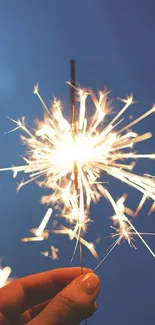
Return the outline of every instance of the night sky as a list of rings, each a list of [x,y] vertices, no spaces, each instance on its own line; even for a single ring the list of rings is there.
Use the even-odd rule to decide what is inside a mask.
[[[9,134],[4,133],[14,127],[8,116],[15,119],[24,115],[29,126],[33,126],[33,120],[37,117],[41,118],[43,110],[39,101],[33,94],[33,86],[39,81],[40,91],[45,101],[49,106],[54,95],[63,100],[66,117],[69,113],[69,87],[66,83],[69,79],[69,65],[71,57],[76,60],[76,73],[77,83],[84,87],[92,87],[95,92],[107,85],[111,91],[112,98],[125,97],[133,91],[137,104],[130,107],[130,113],[137,117],[151,107],[155,99],[155,4],[154,0],[69,0],[36,0],[26,1],[0,0],[0,148],[1,152],[0,167],[5,167],[21,163],[21,156],[24,152],[24,147],[21,143],[19,131]],[[74,243],[69,241],[65,236],[52,235],[49,242],[32,243],[24,244],[20,242],[21,238],[29,235],[29,229],[33,228],[38,226],[46,210],[40,203],[40,198],[44,191],[35,184],[25,186],[17,195],[16,190],[16,182],[20,182],[22,175],[18,176],[16,180],[12,178],[12,172],[0,173],[0,255],[4,260],[3,265],[10,265],[12,269],[12,276],[19,277],[51,269],[70,265],[70,260],[74,247]],[[155,324],[155,263],[152,257],[140,241],[136,238],[137,250],[131,249],[125,242],[115,249],[98,270],[101,281],[101,291],[98,300],[99,308],[96,314],[89,320],[88,324],[122,325]],[[110,233],[110,222],[109,218],[113,213],[109,203],[102,198],[97,206],[92,206],[90,216],[96,221],[90,225],[86,238],[90,241],[97,242],[96,247],[100,257],[104,256],[112,241],[109,237]],[[127,204],[134,209],[141,195],[125,185],[109,178],[107,187],[117,200],[125,191],[129,193]],[[147,215],[151,202],[147,201],[134,223],[138,231],[155,232],[155,213],[148,217]],[[141,134],[148,131],[154,132],[155,119],[153,115],[137,125],[136,130]],[[53,261],[41,255],[40,251],[48,249],[51,243],[59,249],[59,261]],[[145,160],[138,163],[136,169],[139,173],[148,172],[154,174],[155,170],[154,162]],[[143,144],[139,144],[135,149],[148,153],[155,151],[154,138]],[[84,250],[84,261],[86,266],[94,268],[98,263],[85,248]],[[146,237],[148,243],[155,252],[155,237]],[[114,103],[116,113],[122,106],[117,99]],[[74,266],[79,264],[78,252],[73,263]]]

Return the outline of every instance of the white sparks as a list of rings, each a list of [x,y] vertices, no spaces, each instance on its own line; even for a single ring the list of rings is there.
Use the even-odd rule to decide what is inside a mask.
[[[108,92],[99,92],[99,97],[98,99],[92,91],[77,89],[80,101],[78,118],[75,122],[74,128],[76,131],[73,135],[73,126],[65,119],[63,115],[60,101],[55,99],[50,110],[48,109],[39,92],[38,85],[36,85],[33,90],[43,105],[45,112],[43,121],[36,121],[36,128],[29,131],[25,123],[25,119],[14,121],[16,124],[16,129],[20,129],[26,133],[21,137],[23,142],[27,147],[26,157],[23,158],[25,162],[23,166],[16,166],[1,169],[1,171],[8,170],[12,170],[15,178],[19,172],[24,172],[27,176],[26,180],[21,182],[19,189],[24,185],[28,184],[33,181],[37,181],[38,185],[50,190],[51,193],[42,197],[41,203],[50,205],[56,210],[60,210],[60,215],[70,224],[72,228],[66,228],[55,230],[53,232],[69,234],[70,240],[74,238],[79,239],[79,231],[83,235],[87,229],[89,221],[89,211],[91,202],[97,203],[103,195],[111,204],[115,212],[115,216],[112,219],[115,225],[116,223],[119,235],[118,244],[123,237],[131,246],[131,239],[130,235],[131,229],[142,241],[154,257],[155,255],[124,213],[126,213],[131,216],[137,216],[147,197],[154,201],[150,211],[151,213],[155,207],[155,177],[148,174],[139,175],[133,172],[138,158],[145,159],[155,159],[155,153],[148,154],[142,153],[137,153],[132,149],[136,143],[148,140],[153,135],[149,132],[139,135],[130,128],[140,122],[151,114],[155,112],[155,106],[139,117],[126,125],[123,115],[130,105],[134,103],[133,99],[133,95],[121,100],[125,104],[116,116],[107,125],[107,118],[111,108],[111,104],[108,98]],[[124,196],[116,202],[102,181],[106,173],[109,177],[109,183],[112,184],[112,179],[114,178],[120,181],[138,191],[142,194],[142,198],[135,212],[124,206],[125,197]],[[48,237],[45,229],[52,213],[52,209],[49,208],[38,229],[32,229],[36,237],[22,239],[22,241],[32,241],[42,240]],[[91,98],[95,108],[95,112],[91,119],[87,114],[87,97]],[[93,245],[81,238],[81,242],[97,257],[97,254]],[[75,185],[75,167],[77,175],[77,189]],[[53,249],[53,253],[56,258],[57,251]],[[79,204],[77,204],[77,191],[78,197]]]

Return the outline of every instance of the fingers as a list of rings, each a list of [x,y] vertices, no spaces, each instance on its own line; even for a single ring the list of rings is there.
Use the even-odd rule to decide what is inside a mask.
[[[42,303],[35,306],[29,309],[22,314],[20,318],[19,325],[23,325],[29,323],[27,322],[31,320],[35,317],[48,305],[51,300],[46,300],[48,301],[42,302]],[[1,322],[0,324],[1,325]]]
[[[20,318],[19,325],[24,325],[28,323],[28,322],[34,318],[49,304],[51,300],[47,300],[49,301],[46,301],[42,303],[31,308],[22,314]],[[91,308],[92,308],[92,313],[94,313],[96,311],[98,307],[96,301],[95,301]],[[1,322],[0,324],[1,325]]]
[[[96,304],[94,304],[96,298],[99,292],[99,280],[98,276],[91,272],[87,274],[80,276],[71,283],[55,296],[51,301],[38,316],[28,323],[30,325],[65,325],[63,324],[72,325],[76,325],[82,320],[92,315],[96,308]]]
[[[3,315],[0,311],[0,325],[9,325],[8,321],[6,319],[6,317],[5,319]]]
[[[0,310],[8,320],[10,324],[14,324],[16,320],[19,320],[20,315],[29,308],[42,302],[52,298],[69,283],[74,279],[80,274],[80,268],[66,268],[62,269],[58,269],[30,276],[17,280],[6,286],[0,289]],[[91,270],[87,269],[83,269],[85,273]]]

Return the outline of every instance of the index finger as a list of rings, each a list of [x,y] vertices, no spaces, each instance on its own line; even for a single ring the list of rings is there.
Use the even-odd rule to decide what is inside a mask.
[[[8,285],[0,289],[0,310],[6,318],[6,319],[12,323],[12,321],[18,319],[22,313],[31,307],[40,303],[44,301],[52,298],[68,284],[78,276],[79,276],[82,270],[79,267],[75,268],[65,268],[53,270],[29,276],[16,280]],[[84,274],[91,271],[88,269],[84,269]]]

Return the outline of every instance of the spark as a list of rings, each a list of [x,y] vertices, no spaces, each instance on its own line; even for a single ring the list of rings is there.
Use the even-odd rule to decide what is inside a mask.
[[[54,260],[59,260],[58,253],[59,252],[58,248],[57,248],[52,245],[51,248],[51,258]]]
[[[45,237],[45,239],[47,235],[45,229],[47,225],[47,223],[48,223],[52,213],[52,209],[50,208],[49,208],[46,213],[41,222],[38,228],[36,229],[31,229],[31,232],[38,237]]]
[[[42,255],[46,257],[49,257],[49,251],[42,251],[41,254]]]
[[[80,104],[78,117],[74,124],[74,126],[66,120],[63,114],[61,101],[54,98],[51,108],[47,107],[39,92],[38,83],[34,88],[34,94],[39,98],[44,109],[44,117],[42,121],[35,121],[35,128],[29,130],[26,125],[24,117],[15,121],[16,125],[15,129],[21,129],[25,134],[20,137],[27,148],[26,154],[23,158],[25,163],[20,166],[14,166],[2,169],[0,171],[11,170],[15,178],[19,172],[23,172],[28,176],[18,185],[18,190],[23,186],[36,180],[39,186],[50,190],[49,194],[42,197],[40,202],[51,206],[68,222],[69,227],[52,231],[56,233],[69,235],[70,239],[75,239],[78,241],[80,235],[82,244],[86,246],[96,258],[98,256],[93,245],[89,243],[82,237],[87,230],[90,221],[89,216],[90,206],[92,202],[97,203],[101,197],[105,197],[113,207],[115,214],[112,219],[117,226],[119,237],[112,249],[124,238],[132,247],[132,238],[131,231],[139,237],[153,256],[154,254],[143,238],[137,231],[131,222],[126,216],[126,212],[131,217],[136,216],[139,212],[147,199],[151,199],[153,203],[149,213],[155,209],[155,177],[148,174],[140,175],[133,171],[138,159],[155,159],[155,153],[148,154],[144,153],[138,153],[132,149],[137,143],[145,141],[151,138],[152,134],[148,132],[140,135],[131,128],[155,112],[155,105],[143,114],[128,124],[125,123],[124,114],[134,102],[132,94],[125,99],[120,99],[124,106],[120,110],[108,124],[107,120],[112,109],[112,105],[108,96],[110,92],[104,91],[100,91],[98,97],[90,90],[74,88],[77,92]],[[141,200],[135,212],[124,205],[126,197],[124,196],[116,202],[110,193],[103,181],[106,174],[109,176],[109,183],[111,186],[113,177],[114,178],[140,192],[142,196]],[[50,207],[38,229],[32,230],[35,237],[22,239],[22,241],[32,241],[42,240],[46,237],[44,231],[52,212]],[[95,112],[91,118],[87,111],[87,100],[89,96],[94,104]]]
[[[59,260],[59,256],[58,255],[59,249],[52,245],[50,246],[50,250],[42,251],[41,254],[42,255],[46,257],[48,257],[52,259],[53,260]]]
[[[50,256],[49,255],[49,251],[43,251],[45,252],[41,252],[41,256],[42,255],[46,257]]]
[[[30,230],[30,232],[34,234],[36,236],[34,237],[30,237],[22,238],[21,241],[23,242],[40,241],[41,241],[48,238],[49,234],[48,235],[48,231],[45,230],[45,229],[47,225],[47,223],[48,223],[52,213],[52,209],[50,208],[49,208],[46,213],[41,222],[38,228],[37,229],[35,228]]]
[[[12,270],[11,269],[9,266],[7,266],[3,268],[1,266],[0,269],[0,288],[1,288],[7,284],[11,282],[10,281],[9,277],[11,273]]]
[[[32,237],[22,238],[21,240],[22,242],[26,242],[39,241],[43,241],[44,239],[44,237],[42,236],[38,236],[36,237]]]
[[[78,240],[79,238],[78,234],[74,233],[72,229],[65,227],[61,227],[61,229],[53,230],[52,231],[53,233],[58,234],[64,234],[69,236],[70,240],[74,239],[74,238]],[[87,241],[83,238],[81,238],[81,243],[91,252],[94,257],[98,259],[99,257],[95,249],[94,244]]]

